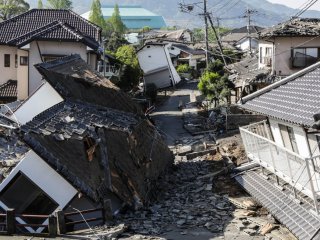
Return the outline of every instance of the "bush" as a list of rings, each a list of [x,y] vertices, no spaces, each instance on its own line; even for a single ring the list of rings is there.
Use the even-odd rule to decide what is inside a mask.
[[[187,64],[182,64],[178,65],[176,70],[177,70],[178,73],[190,73],[192,69],[192,67],[191,67]]]

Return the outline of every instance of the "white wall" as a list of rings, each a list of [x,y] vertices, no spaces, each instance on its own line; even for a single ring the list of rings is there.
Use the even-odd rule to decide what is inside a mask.
[[[17,54],[17,49],[16,47],[12,47],[1,45],[0,46],[0,85],[6,82],[11,79],[13,80],[17,80],[17,69],[15,66],[15,54]],[[10,54],[10,67],[4,67],[4,54]]]
[[[281,75],[287,76],[292,74],[301,70],[301,68],[291,68],[291,48],[300,47],[320,47],[320,40],[319,38],[309,37],[291,37],[291,38],[280,37],[275,39],[275,63],[273,70],[276,71],[276,74],[279,75],[279,71],[281,71]]]
[[[20,171],[23,173],[40,188],[51,198],[58,203],[60,209],[63,209],[69,202],[77,193],[77,190],[45,162],[42,158],[37,155],[34,151],[30,150],[19,163],[11,172],[7,178],[0,184],[0,192],[4,189],[9,182],[13,179],[16,174]]]
[[[27,57],[29,56],[29,52],[27,51],[18,49],[17,53],[18,55],[18,59],[17,78],[17,88],[18,100],[25,100],[28,96],[28,69],[29,63],[26,65],[21,65],[20,62],[20,57],[23,56]]]
[[[62,55],[79,54],[87,63],[87,46],[81,43],[69,42],[62,42],[40,41],[38,42],[39,50],[36,41],[35,41],[30,44],[29,63],[30,68],[29,71],[29,95],[31,94],[40,86],[42,77],[38,71],[34,67],[34,65],[42,62],[39,51],[40,49],[41,54],[56,55]]]
[[[149,45],[147,46],[146,46],[141,50],[137,53],[140,66],[144,73],[147,73],[153,70],[166,67],[168,66],[168,64],[164,48],[162,45]]]
[[[17,119],[20,124],[24,124],[30,121],[36,116],[42,112],[55,105],[63,101],[63,99],[48,82],[44,82],[33,95],[32,95],[26,100],[23,103],[14,113]]]
[[[249,38],[245,38],[245,39],[239,41],[236,46],[242,50],[245,51],[250,49]],[[255,51],[257,49],[258,45],[258,40],[254,38],[252,38],[251,41],[251,47],[252,51]]]
[[[69,202],[73,199],[78,192],[73,186],[69,183],[53,169],[41,158],[33,151],[31,149],[23,158],[15,168],[11,171],[9,175],[0,185],[0,192],[4,190],[4,189],[16,175],[17,173],[21,172],[24,174],[34,183],[41,189],[52,199],[59,205],[56,210],[60,209],[64,209]],[[27,230],[32,233],[39,233],[43,231],[43,227],[38,228],[35,232],[34,228],[26,227]],[[0,201],[0,206],[7,211],[8,207],[4,203]],[[16,219],[19,223],[23,224],[27,223],[19,217],[16,217]],[[49,220],[45,220],[42,224],[47,224]]]
[[[168,46],[167,44],[165,47],[165,52],[167,60],[168,65],[169,65],[172,76],[174,83],[174,84],[178,84],[181,80],[181,79],[174,66],[171,60],[170,54],[168,48],[170,48],[169,44]]]
[[[279,145],[284,147],[284,145],[281,134],[280,130],[279,125],[280,124],[291,127],[293,128],[294,134],[296,140],[299,153],[300,156],[305,157],[305,158],[310,157],[309,143],[305,132],[303,127],[302,127],[295,125],[279,120],[273,119],[269,119],[270,124],[272,133],[275,141]]]
[[[308,137],[311,153],[312,156],[319,156],[320,154],[320,152],[316,137],[316,135],[314,134],[309,134],[307,135]]]

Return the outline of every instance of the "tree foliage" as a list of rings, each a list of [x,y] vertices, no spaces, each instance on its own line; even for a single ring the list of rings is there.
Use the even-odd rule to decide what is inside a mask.
[[[48,8],[55,9],[72,9],[72,0],[47,0]]]
[[[104,31],[106,27],[106,23],[101,10],[101,5],[100,0],[93,0],[92,3],[90,11],[89,20],[90,21],[99,26],[100,26]]]
[[[181,64],[179,65],[178,65],[176,69],[178,73],[190,73],[192,69],[192,67],[191,67],[187,64]]]
[[[111,17],[107,20],[108,26],[112,28],[112,31],[118,34],[119,35],[123,35],[126,31],[126,27],[122,21],[120,16],[120,12],[119,9],[118,4],[115,4],[114,11]]]
[[[125,45],[118,48],[115,55],[116,57],[123,65],[120,83],[118,84],[120,88],[127,89],[132,88],[138,84],[141,73],[137,56],[134,47],[130,45]]]
[[[23,13],[29,10],[30,6],[29,5],[26,1],[22,0],[0,0],[0,20],[6,20]]]
[[[234,87],[234,84],[229,80],[227,75],[222,75],[224,76],[219,75],[219,73],[206,70],[201,77],[198,85],[198,89],[205,95],[208,100],[215,103],[215,107],[220,104],[221,101],[226,101],[229,96],[231,95],[231,91]]]
[[[38,0],[37,8],[39,9],[43,9],[43,4],[42,0]]]

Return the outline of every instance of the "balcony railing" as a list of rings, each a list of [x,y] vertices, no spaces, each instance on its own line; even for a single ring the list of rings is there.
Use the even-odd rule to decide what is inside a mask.
[[[272,135],[270,129],[265,121],[242,127],[240,127],[240,131],[241,135],[249,161],[254,161],[264,168],[268,170],[292,186],[294,190],[301,192],[311,198],[314,202],[315,208],[318,214],[318,201],[320,194],[320,155],[312,158],[305,158],[279,145],[272,140]]]

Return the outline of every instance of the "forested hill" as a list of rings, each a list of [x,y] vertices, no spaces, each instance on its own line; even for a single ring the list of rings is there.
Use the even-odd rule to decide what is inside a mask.
[[[273,4],[265,0],[228,0],[224,1],[218,0],[208,0],[208,10],[213,13],[213,16],[221,18],[220,23],[223,26],[234,27],[238,27],[246,25],[246,19],[242,17],[248,8],[256,11],[252,16],[253,25],[265,26],[271,26],[280,22],[287,20],[296,13],[299,11],[279,4]],[[129,5],[138,4],[155,13],[163,16],[165,19],[168,25],[192,28],[195,27],[202,27],[203,23],[202,18],[198,15],[201,8],[195,7],[193,12],[189,13],[182,13],[179,8],[179,3],[184,2],[186,5],[194,2],[200,2],[202,1],[178,0],[156,0],[158,1],[150,0],[101,0],[101,5],[125,4]],[[89,10],[92,0],[73,0],[73,10],[78,13],[81,14]],[[301,17],[320,17],[320,11],[313,11],[306,11]],[[30,3],[31,7],[37,7],[37,0],[26,0]],[[43,0],[44,4],[45,6],[45,0]]]

